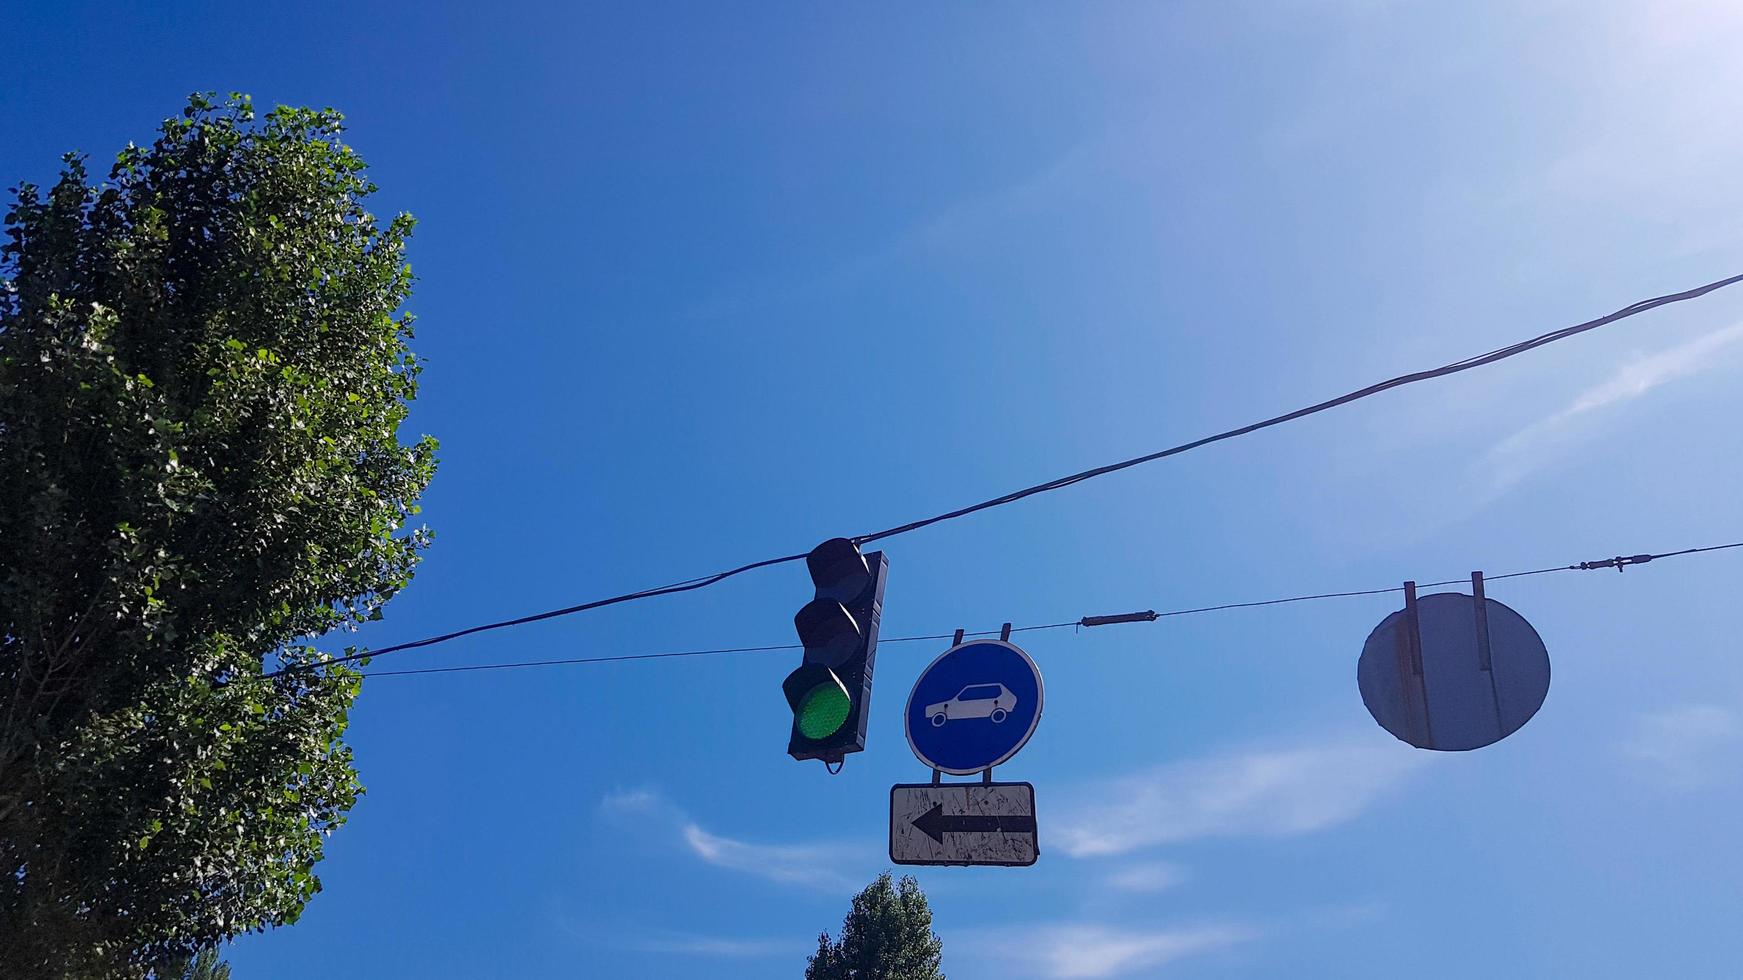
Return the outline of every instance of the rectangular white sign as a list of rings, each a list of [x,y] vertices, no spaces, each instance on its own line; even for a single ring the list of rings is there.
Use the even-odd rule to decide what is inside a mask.
[[[1031,866],[1039,856],[1033,785],[1025,782],[897,784],[891,790],[890,858],[895,864]]]

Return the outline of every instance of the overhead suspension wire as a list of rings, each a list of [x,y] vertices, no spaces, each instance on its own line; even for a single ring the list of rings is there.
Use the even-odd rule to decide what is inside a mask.
[[[1325,411],[1398,387],[1451,375],[1503,360],[1531,350],[1668,304],[1690,300],[1743,280],[1742,274],[1680,292],[1643,300],[1607,315],[1435,368],[1402,375],[1297,410],[1152,453],[1090,469],[929,518],[854,538],[856,544],[868,543],[1013,502],[1037,494],[1067,487],[1093,478],[1179,454]]]
[[[612,663],[801,650],[800,643],[618,655],[376,671],[369,671],[364,675],[370,677],[454,673],[538,667]],[[1151,622],[1162,619],[1213,612],[1339,598],[1373,596],[1405,591],[1403,586],[1363,590],[1321,593],[1266,600],[1231,603],[1166,611],[1149,610],[1124,614],[1085,616],[1071,621],[1013,627],[1011,633]],[[1612,568],[1622,572],[1627,566],[1687,555],[1743,548],[1743,541],[1726,544],[1698,547],[1657,554],[1641,554],[1485,576],[1487,582],[1569,571],[1585,571]],[[880,638],[879,644],[955,639],[955,632]],[[1468,584],[1469,577],[1417,584],[1418,589]],[[962,633],[964,637],[997,636],[1003,629]]]
[[[1743,273],[1685,290],[1635,302],[1612,313],[1438,367],[1400,375],[1296,410],[1151,453],[1088,469],[940,514],[849,539],[857,545],[871,543],[1073,485],[1108,474],[1191,451],[1335,408],[1399,387],[1443,377],[1493,363],[1670,304],[1692,300],[1743,280]],[[634,601],[701,589],[746,572],[805,559],[805,552],[747,563],[727,570],[666,585],[505,620],[478,625],[430,637],[318,661],[289,665],[264,675],[270,677],[435,645],[478,633],[519,626]]]

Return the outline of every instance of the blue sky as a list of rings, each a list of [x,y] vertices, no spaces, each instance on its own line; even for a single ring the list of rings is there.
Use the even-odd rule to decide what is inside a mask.
[[[0,177],[43,180],[70,147],[103,160],[203,88],[343,109],[389,210],[411,210],[424,390],[411,424],[442,439],[442,468],[425,504],[437,545],[371,639],[382,644],[685,577],[909,519],[1224,428],[1743,270],[1743,194],[1735,113],[1743,17],[1727,2],[1302,3],[890,6],[589,4],[11,4],[0,74]],[[1556,671],[1545,709],[1509,741],[1456,757],[1410,751],[1371,723],[1355,690],[1354,659],[1393,598],[1347,599],[1030,638],[1050,699],[1034,741],[1000,773],[1035,784],[1044,854],[1032,869],[923,870],[952,979],[1146,977],[1726,976],[1740,959],[1743,692],[1733,551],[1615,572],[1539,576],[1490,588],[1540,630]],[[320,868],[326,888],[297,925],[233,944],[236,977],[791,977],[855,890],[883,868],[889,784],[925,778],[901,737],[901,703],[933,644],[882,649],[868,749],[835,778],[785,757],[784,654],[382,679],[367,683],[351,732],[368,792]],[[1431,580],[1741,539],[1743,292],[1722,292],[1513,360],[892,541],[885,633],[926,633]],[[383,659],[402,667],[791,642],[791,615],[811,591],[796,565],[697,592]]]

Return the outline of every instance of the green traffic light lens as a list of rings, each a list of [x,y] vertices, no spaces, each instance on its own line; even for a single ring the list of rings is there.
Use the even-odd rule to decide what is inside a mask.
[[[799,706],[797,714],[797,728],[806,739],[817,740],[825,738],[835,733],[844,725],[851,708],[851,701],[846,692],[839,684],[819,684],[806,693]]]

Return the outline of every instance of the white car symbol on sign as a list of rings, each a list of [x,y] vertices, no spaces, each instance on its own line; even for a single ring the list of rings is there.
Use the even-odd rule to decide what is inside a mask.
[[[950,720],[988,718],[995,724],[1004,722],[1016,704],[1016,696],[1001,683],[968,685],[949,701],[928,705],[924,713],[934,727],[940,727]]]

